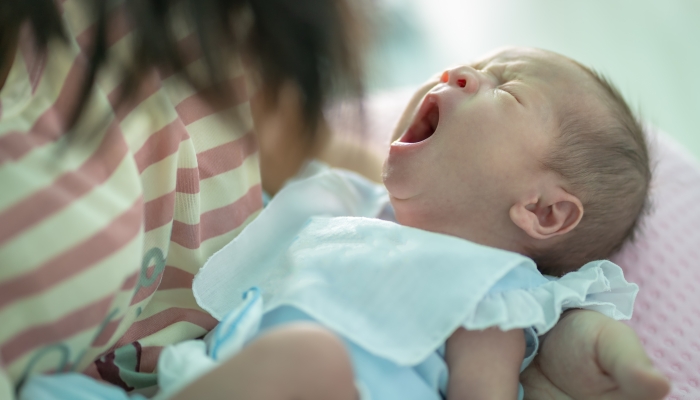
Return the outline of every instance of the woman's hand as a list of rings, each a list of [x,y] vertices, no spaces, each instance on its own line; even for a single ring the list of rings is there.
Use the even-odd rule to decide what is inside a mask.
[[[654,368],[634,331],[626,325],[593,311],[583,310],[573,310],[564,314],[559,322],[542,341],[539,354],[533,362],[521,375],[526,399],[549,400],[586,400],[590,399],[611,400],[661,400],[670,390],[669,380]]]
[[[308,133],[309,128],[303,118],[302,94],[298,86],[290,80],[280,85],[279,91],[274,96],[262,89],[256,91],[250,102],[251,109],[259,151],[261,182],[263,188],[268,194],[273,195],[279,191],[288,179],[296,175],[307,159],[314,157],[325,138],[319,135],[314,136]]]
[[[377,182],[381,182],[383,156],[362,141],[362,137],[349,134],[342,135],[332,132],[326,120],[322,118],[317,121],[316,130],[313,135],[309,134],[308,127],[303,118],[302,95],[299,87],[290,81],[282,84],[275,101],[272,101],[264,91],[260,90],[251,99],[251,108],[259,150],[261,178],[263,189],[270,195],[276,194],[288,180],[296,175],[307,160],[317,158],[333,167],[348,169],[359,173]]]

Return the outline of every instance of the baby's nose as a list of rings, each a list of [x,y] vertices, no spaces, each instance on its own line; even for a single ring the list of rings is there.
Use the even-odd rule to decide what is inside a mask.
[[[448,70],[446,70],[441,77],[441,82],[449,84],[447,85],[458,87],[463,89],[469,93],[474,93],[478,91],[481,83],[478,76],[478,72],[467,66],[461,66]]]

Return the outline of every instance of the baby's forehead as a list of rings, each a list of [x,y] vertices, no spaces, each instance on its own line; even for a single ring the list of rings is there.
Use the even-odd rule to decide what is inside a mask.
[[[541,113],[549,116],[554,115],[562,116],[575,112],[583,112],[604,113],[599,86],[587,70],[582,65],[571,59],[559,54],[541,49],[516,47],[496,50],[473,64],[475,68],[494,72],[499,75],[504,82],[521,82],[527,87],[528,93],[535,101],[530,104],[540,104],[537,108]]]
[[[580,79],[585,77],[583,72],[573,60],[559,54],[541,49],[524,47],[511,47],[498,49],[493,52],[488,54],[474,64],[478,69],[491,68],[497,68],[506,69],[509,73],[527,77],[544,79],[548,81],[561,80],[559,81]]]
[[[577,108],[590,107],[601,96],[591,95],[600,92],[598,85],[589,72],[580,64],[569,58],[554,52],[535,48],[519,47],[510,47],[496,50],[475,63],[475,68],[498,71],[502,74],[504,80],[513,81],[522,81],[535,88],[555,104],[567,103]]]

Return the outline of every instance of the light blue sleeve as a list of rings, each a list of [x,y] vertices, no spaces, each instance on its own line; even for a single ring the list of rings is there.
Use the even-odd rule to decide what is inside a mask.
[[[537,334],[534,329],[532,327],[524,329],[525,336],[526,346],[525,356],[521,365],[520,372],[524,371],[531,363],[534,359],[537,354],[539,345],[539,340]]]
[[[137,394],[128,395],[125,391],[118,387],[99,382],[82,374],[76,373],[64,373],[66,374],[43,375],[38,375],[30,377],[20,390],[18,400],[34,400],[38,399],[47,400],[93,400],[97,399],[104,400],[146,400],[146,398]]]
[[[537,354],[539,346],[539,340],[537,335],[534,329],[532,327],[524,329],[526,345],[525,355],[523,361],[521,365],[520,372],[524,371],[531,363],[534,359]],[[518,400],[523,400],[524,396],[524,390],[522,384],[519,384]]]

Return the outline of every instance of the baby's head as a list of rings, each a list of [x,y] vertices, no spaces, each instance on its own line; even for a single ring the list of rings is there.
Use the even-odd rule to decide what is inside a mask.
[[[538,49],[512,48],[497,52],[472,65],[450,69],[425,97],[416,111],[412,124],[393,145],[385,165],[384,180],[399,222],[406,225],[461,237],[479,243],[518,252],[532,257],[544,273],[559,275],[578,268],[589,261],[608,257],[630,237],[645,207],[650,177],[649,157],[641,127],[620,95],[604,78],[566,57]]]

